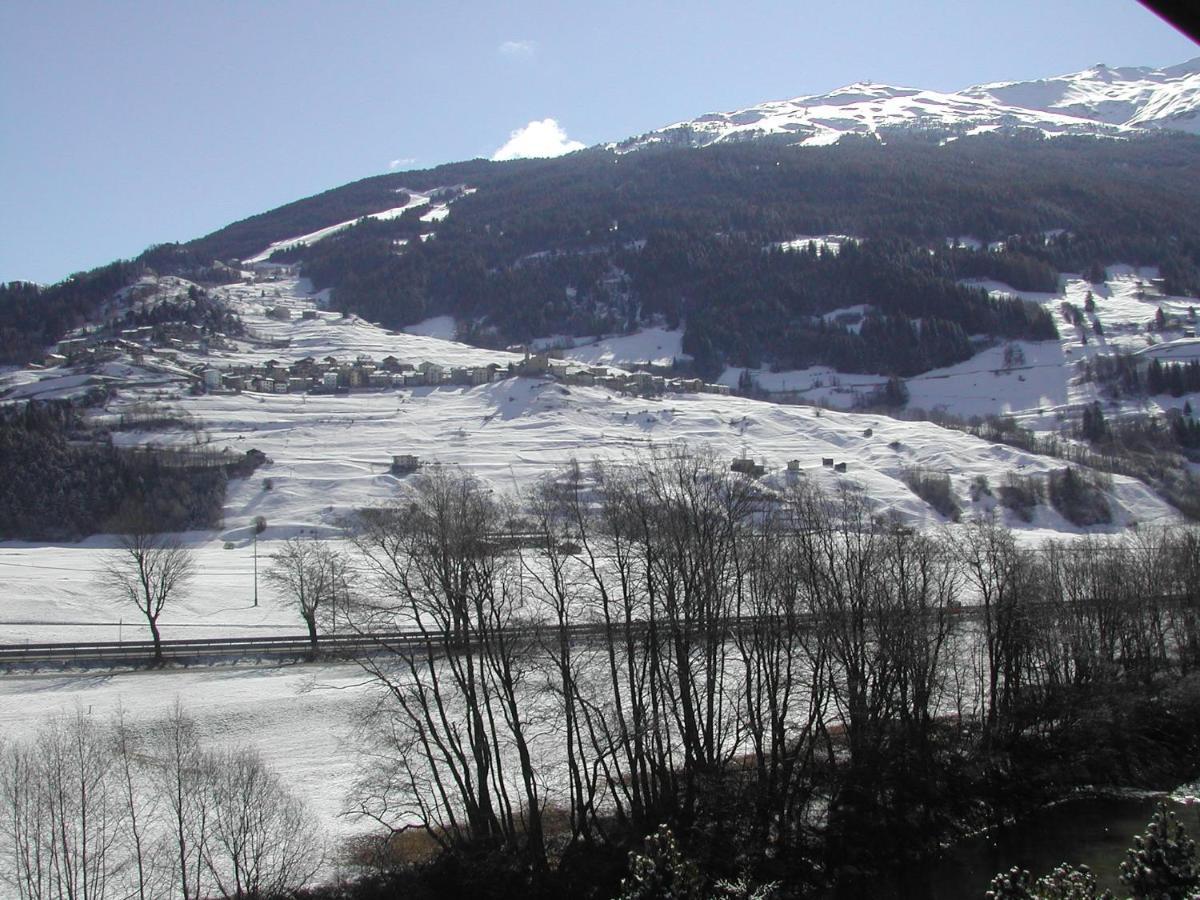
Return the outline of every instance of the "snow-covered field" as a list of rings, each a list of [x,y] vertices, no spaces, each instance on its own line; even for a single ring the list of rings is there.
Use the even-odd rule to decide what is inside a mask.
[[[342,815],[357,770],[353,736],[355,703],[371,698],[364,674],[356,665],[306,665],[223,667],[78,675],[70,673],[10,674],[0,677],[0,736],[19,741],[32,735],[47,717],[73,714],[78,709],[105,720],[122,707],[134,725],[165,715],[178,699],[188,714],[197,721],[200,732],[211,747],[255,746],[291,789],[304,798],[327,831],[334,839],[369,830],[365,822]]]
[[[683,329],[669,329],[658,327],[647,327],[629,335],[605,338],[588,343],[581,343],[563,351],[564,358],[592,366],[626,366],[647,365],[670,366],[678,359],[691,358],[682,351]]]

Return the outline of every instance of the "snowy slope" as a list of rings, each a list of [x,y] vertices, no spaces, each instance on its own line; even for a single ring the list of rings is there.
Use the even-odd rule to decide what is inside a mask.
[[[422,207],[429,207],[420,217],[422,222],[433,223],[442,221],[448,216],[450,200],[438,201],[438,197],[444,194],[445,188],[439,188],[426,192],[398,189],[398,193],[407,193],[408,199],[404,205],[390,208],[361,217],[382,220],[397,218],[411,209]],[[242,263],[250,265],[267,261],[272,254],[281,250],[289,250],[301,245],[310,245],[356,224],[361,219],[352,219],[327,226],[306,234],[276,241]],[[474,193],[474,189],[458,187],[458,196],[465,196]]]
[[[1076,276],[1063,276],[1061,291],[1050,293],[1019,291],[997,281],[974,280],[967,283],[998,295],[1017,296],[1040,304],[1054,317],[1061,339],[1041,342],[1014,342],[1022,359],[1017,365],[1005,364],[1006,345],[995,345],[960,363],[908,378],[909,408],[948,413],[962,417],[998,415],[1012,416],[1024,426],[1042,432],[1056,432],[1066,420],[1097,399],[1105,404],[1110,416],[1126,412],[1158,414],[1181,408],[1188,399],[1200,407],[1200,397],[1166,397],[1128,398],[1117,404],[1105,397],[1094,382],[1080,379],[1080,369],[1086,360],[1116,353],[1142,355],[1179,363],[1200,358],[1200,339],[1185,336],[1185,331],[1148,332],[1146,328],[1159,308],[1185,322],[1196,301],[1192,298],[1163,296],[1156,287],[1157,270],[1117,265],[1109,267],[1106,283],[1095,286]],[[840,373],[821,365],[802,370],[777,371],[750,370],[757,387],[769,393],[849,410],[886,381],[884,376]],[[1079,329],[1065,321],[1061,306],[1066,300],[1082,310],[1089,290],[1094,294],[1096,312],[1085,315],[1089,323],[1100,322],[1102,335],[1089,328],[1087,344],[1082,341]],[[719,378],[722,383],[736,387],[743,370],[732,366]]]
[[[1163,69],[1143,67],[1112,68],[1101,64],[1080,72],[1035,81],[990,83],[966,89],[962,93],[966,96],[1030,109],[1079,117],[1109,124],[1145,128],[1166,128],[1200,133],[1200,56],[1188,62]]]
[[[273,543],[303,530],[334,538],[343,517],[357,508],[385,504],[399,495],[403,482],[388,471],[393,454],[414,453],[425,461],[457,464],[503,491],[520,490],[573,458],[623,460],[633,452],[679,440],[729,458],[744,453],[764,462],[777,482],[789,460],[799,460],[799,477],[830,487],[848,483],[862,488],[875,502],[920,527],[941,524],[941,517],[911,493],[902,478],[910,466],[948,472],[967,517],[986,511],[967,502],[975,477],[1000,483],[1008,471],[1045,472],[1062,465],[925,423],[709,394],[669,394],[654,400],[535,378],[509,378],[484,385],[355,390],[347,396],[257,393],[192,395],[182,368],[150,370],[127,359],[87,372],[68,367],[0,374],[0,393],[12,398],[71,395],[101,378],[120,392],[102,415],[111,416],[133,404],[156,401],[178,411],[201,429],[118,433],[124,444],[205,442],[215,449],[260,449],[274,461],[251,478],[231,481],[221,529],[187,537],[205,557],[196,597],[163,622],[170,637],[296,626],[294,615],[265,596],[258,608],[251,606],[251,521],[260,514],[269,522],[259,553],[269,555]],[[1085,344],[1061,321],[1062,341],[1022,345],[1025,363],[1006,369],[999,346],[961,364],[908,380],[913,405],[966,415],[1007,413],[1040,430],[1057,430],[1060,417],[1097,398],[1096,387],[1074,377],[1077,360],[1116,348],[1180,358],[1197,351],[1195,340],[1166,333],[1151,347],[1144,326],[1159,305],[1182,315],[1185,301],[1157,296],[1148,286],[1154,273],[1115,267],[1095,295],[1107,337]],[[303,279],[217,288],[255,334],[290,341],[283,349],[240,340],[236,348],[178,360],[217,366],[334,355],[341,359],[393,353],[405,361],[470,366],[516,362],[522,357],[431,337],[391,332],[357,318],[344,318],[323,310]],[[97,537],[73,546],[0,544],[0,575],[8,602],[0,612],[0,642],[70,635],[117,638],[120,612],[97,599],[91,573],[111,539]],[[817,369],[790,373],[758,373],[759,386],[801,395],[809,401],[848,407],[881,379]],[[679,354],[680,332],[653,328],[566,351],[576,365],[666,361]],[[1114,481],[1116,524],[1175,520],[1175,513],[1140,484],[1117,477]],[[1030,534],[1077,531],[1046,506],[1031,523],[1010,523]],[[1064,298],[1081,305],[1086,284],[1068,278],[1061,294],[1027,295],[1057,312]],[[316,311],[316,318],[275,321],[265,311],[277,306]],[[840,477],[821,464],[825,457],[847,462],[849,471]],[[1152,398],[1146,402],[1181,405],[1184,399]],[[725,379],[735,384],[740,370],[730,370]],[[1004,285],[987,283],[990,290],[1012,292]]]
[[[774,136],[791,136],[802,146],[826,145],[846,134],[872,134],[898,127],[946,128],[971,132],[1006,127],[1034,128],[1047,135],[1078,134],[1118,135],[1134,128],[1169,128],[1200,132],[1200,62],[1200,58],[1168,69],[1094,67],[1081,72],[1035,82],[1008,82],[982,85],[951,93],[860,82],[823,94],[770,102],[727,113],[713,113],[665,127],[614,146],[621,152],[659,143],[680,143],[694,146]]]

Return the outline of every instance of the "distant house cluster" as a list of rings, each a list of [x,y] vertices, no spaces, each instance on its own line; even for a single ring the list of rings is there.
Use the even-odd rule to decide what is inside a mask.
[[[513,376],[547,377],[566,384],[604,387],[618,393],[653,396],[669,393],[708,393],[728,396],[732,390],[726,385],[705,383],[702,379],[659,374],[659,370],[629,372],[606,366],[585,366],[559,358],[555,352],[533,352],[519,346],[523,359],[503,365],[447,366],[429,361],[402,360],[391,354],[378,361],[365,353],[349,359],[330,355],[320,359],[310,356],[290,363],[272,359],[263,363],[223,365],[202,362],[188,368],[197,387],[208,392],[311,393],[340,394],[357,389],[387,389],[450,385],[474,386]],[[235,349],[224,334],[203,331],[200,327],[176,321],[163,324],[127,329],[116,335],[90,335],[60,341],[44,362],[49,366],[116,360],[125,352],[141,365],[157,359],[181,366],[181,354],[207,355],[210,351]],[[247,339],[284,350],[291,342],[286,339],[272,341],[247,329]],[[287,307],[278,307],[273,313],[291,315]]]
[[[286,263],[267,261],[258,261],[256,262],[243,264],[243,269],[252,273],[253,280],[257,283],[262,282],[273,282],[285,278],[294,277],[299,274],[299,266],[293,263]]]
[[[706,383],[700,378],[672,377],[639,371],[631,372],[613,371],[603,366],[592,366],[585,369],[561,372],[557,377],[565,383],[605,387],[617,392],[641,395],[655,395],[667,393],[709,393],[729,396],[732,392],[728,385]]]
[[[770,470],[765,460],[759,462],[750,457],[743,455],[733,459],[730,465],[730,471],[748,476],[756,479],[762,477]],[[848,463],[826,457],[821,460],[823,468],[829,468],[838,473],[847,473]],[[791,478],[803,473],[800,459],[792,459],[787,462],[786,471]]]
[[[222,369],[212,366],[202,367],[201,375],[208,390],[251,391],[263,393],[304,393],[325,394],[344,393],[354,389],[389,389],[407,387],[451,385],[479,385],[496,381],[505,368],[495,363],[484,366],[448,367],[428,361],[417,363],[402,361],[392,354],[379,361],[368,355],[360,355],[353,359],[340,359],[331,355],[319,360],[310,356],[289,364],[272,359],[260,364],[241,364]]]
[[[606,387],[617,392],[650,395],[666,393],[701,392],[727,395],[731,391],[726,385],[708,384],[697,378],[670,378],[645,372],[620,372],[602,366],[582,367],[554,358],[545,353],[526,353],[523,360],[505,365],[495,363],[479,366],[446,366],[428,361],[404,361],[391,354],[378,361],[366,354],[345,360],[331,355],[318,360],[310,356],[291,363],[269,360],[261,364],[245,364],[222,368],[201,365],[196,372],[208,391],[335,394],[358,389],[388,389],[451,385],[470,386],[487,384],[505,378],[519,376],[548,377],[566,384]]]
[[[137,364],[152,359],[175,363],[182,353],[206,354],[213,350],[234,349],[225,334],[203,330],[200,326],[183,322],[166,322],[160,324],[124,329],[116,333],[95,333],[58,341],[53,351],[45,357],[44,363],[47,367],[71,364],[83,365],[114,360],[127,353]]]

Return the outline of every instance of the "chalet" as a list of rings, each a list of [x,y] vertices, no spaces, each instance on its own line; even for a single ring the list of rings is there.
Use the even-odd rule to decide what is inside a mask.
[[[790,473],[798,473],[800,470],[800,462],[798,459],[788,460],[787,467],[787,471]]]
[[[339,373],[335,370],[326,370],[321,378],[321,383],[324,388],[332,390],[337,388],[339,383]]]
[[[88,341],[83,338],[73,338],[59,341],[56,345],[56,353],[70,359],[83,354],[88,348]]]
[[[393,455],[393,460],[390,471],[394,474],[407,474],[416,471],[420,466],[420,461],[418,456],[410,454]]]
[[[471,370],[465,367],[454,367],[450,369],[449,378],[450,383],[458,385],[466,385],[471,383]]]
[[[368,377],[368,383],[370,387],[377,388],[389,388],[393,386],[393,377],[392,373],[384,371],[376,371],[370,373]]]
[[[307,391],[313,384],[315,380],[311,377],[292,377],[287,380],[287,389],[291,392],[302,392]]]
[[[838,462],[833,467],[835,472],[841,473],[845,473],[847,469],[847,462]]]
[[[205,387],[211,390],[222,388],[222,371],[213,367],[207,367],[202,370],[201,373]]]
[[[139,343],[145,343],[151,341],[153,338],[154,327],[150,326],[142,326],[137,328],[123,329],[120,334],[124,340]]]
[[[400,361],[395,355],[389,355],[384,357],[380,364],[383,369],[390,372],[398,372],[402,370]]]
[[[444,374],[444,369],[440,365],[428,362],[424,362],[420,364],[419,369],[424,376],[425,383],[431,385],[436,385],[442,382]]]
[[[344,370],[346,375],[346,383],[351,387],[361,387],[365,382],[367,375],[362,368],[356,366],[352,367],[348,367]]]
[[[272,392],[278,394],[284,394],[288,393],[290,384],[289,379],[281,379],[272,382]]]
[[[302,311],[302,320],[315,320],[318,318],[317,311],[313,309],[307,309]]]
[[[748,475],[755,478],[762,476],[766,471],[765,466],[758,464],[753,459],[746,457],[734,459],[730,467],[730,471]]]
[[[822,466],[825,467],[832,468],[834,465],[834,458],[822,458]]]
[[[308,356],[292,364],[290,367],[291,375],[299,377],[317,377],[320,373],[320,368],[313,357]]]
[[[629,375],[627,382],[630,389],[639,392],[648,392],[653,390],[654,386],[654,376],[646,372],[636,372]]]
[[[539,353],[531,354],[526,350],[524,360],[518,364],[517,369],[518,373],[522,375],[541,375],[547,373],[549,366],[549,357],[544,353]]]

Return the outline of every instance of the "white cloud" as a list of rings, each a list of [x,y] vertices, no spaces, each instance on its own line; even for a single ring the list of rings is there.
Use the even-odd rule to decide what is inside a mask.
[[[392,170],[413,164],[416,162],[416,158],[406,157],[404,158],[399,158],[391,160],[388,165],[388,168]]]
[[[566,133],[554,118],[532,121],[525,126],[511,132],[509,140],[493,154],[492,160],[499,161],[521,158],[535,158],[554,157],[582,149],[586,146],[581,142],[569,139]]]
[[[527,59],[532,58],[536,50],[537,46],[536,42],[531,40],[506,40],[498,46],[497,51],[501,56],[514,59]]]

